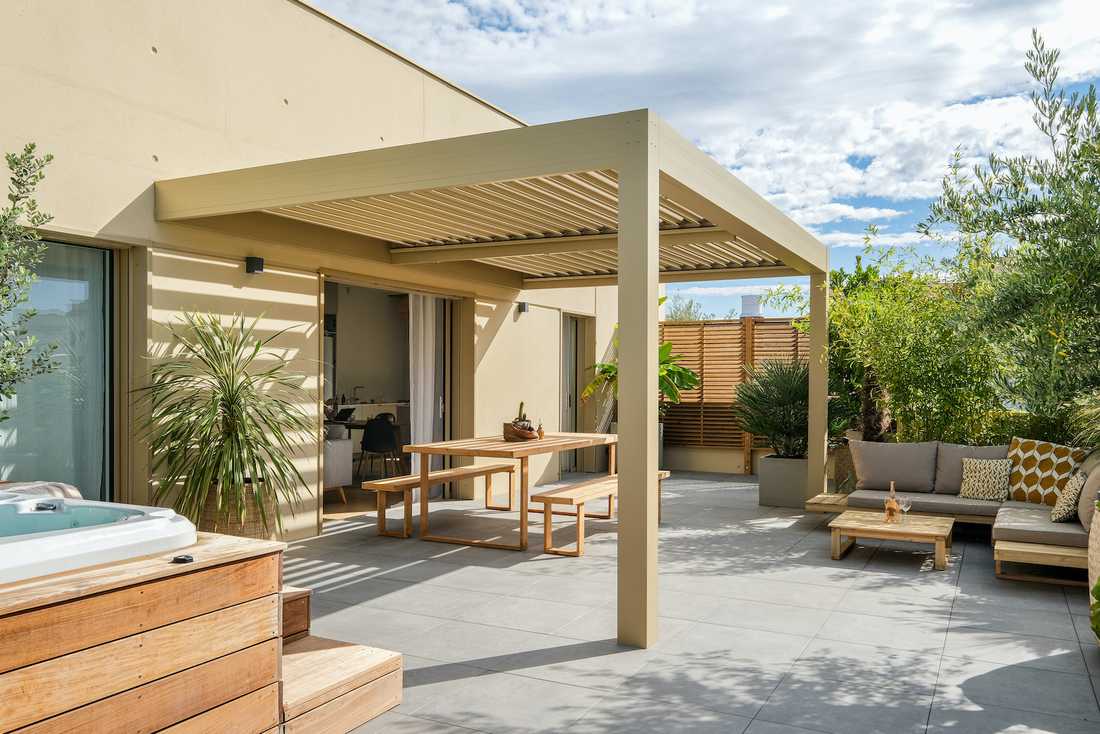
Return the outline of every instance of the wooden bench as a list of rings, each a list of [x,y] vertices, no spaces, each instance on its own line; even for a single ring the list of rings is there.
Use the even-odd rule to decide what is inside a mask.
[[[377,527],[379,535],[388,537],[407,538],[412,534],[412,492],[420,486],[420,475],[416,474],[368,481],[364,481],[360,487],[364,490],[371,490],[376,492]],[[514,481],[515,465],[510,463],[496,463],[465,466],[429,472],[430,485],[470,478],[486,477],[486,507],[490,509],[511,509]],[[401,531],[390,531],[386,529],[386,494],[402,492],[404,508],[404,523]],[[509,478],[509,502],[507,508],[490,505],[491,482],[487,478],[496,473],[507,473]]]
[[[608,475],[581,483],[547,490],[531,496],[531,501],[541,503],[544,520],[544,552],[559,555],[575,557],[583,555],[585,518],[610,519],[614,513],[614,504],[618,491],[618,475]],[[577,536],[576,545],[574,550],[554,546],[552,540],[553,514],[575,515]],[[607,499],[608,509],[606,514],[589,514],[585,512],[585,503]],[[658,523],[660,519],[661,485],[662,481],[670,476],[670,472],[661,469],[658,473]],[[554,511],[555,504],[576,508],[574,512]]]

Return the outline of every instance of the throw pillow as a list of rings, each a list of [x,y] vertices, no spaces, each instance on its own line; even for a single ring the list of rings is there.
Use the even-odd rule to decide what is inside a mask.
[[[1089,475],[1082,490],[1078,505],[1078,516],[1079,520],[1086,531],[1090,529],[1091,524],[1096,508],[1096,504],[1100,490],[1100,469],[1094,469]]]
[[[1067,481],[1051,512],[1051,521],[1058,523],[1076,520],[1078,516],[1078,503],[1087,478],[1085,474],[1078,471]]]
[[[1087,451],[1053,443],[1013,437],[1007,454],[1012,463],[1010,479],[1010,496],[1012,500],[1054,506],[1067,481],[1087,455]]]
[[[1009,487],[1009,478],[1012,465],[1010,459],[984,459],[962,458],[962,481],[959,496],[963,498],[989,500],[1002,502],[1007,499]]]

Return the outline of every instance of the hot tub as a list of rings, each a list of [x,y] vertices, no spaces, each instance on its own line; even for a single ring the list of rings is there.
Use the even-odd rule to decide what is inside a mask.
[[[0,491],[0,583],[8,583],[34,577],[183,548],[196,543],[196,529],[191,522],[169,509],[64,498],[23,495]]]

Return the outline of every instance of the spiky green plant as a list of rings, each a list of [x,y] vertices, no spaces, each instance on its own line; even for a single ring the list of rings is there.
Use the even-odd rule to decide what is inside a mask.
[[[805,458],[808,444],[809,369],[806,361],[786,361],[768,360],[755,369],[749,369],[749,379],[739,387],[733,411],[744,430],[767,440],[777,456],[784,458]]]
[[[304,481],[291,458],[296,448],[291,434],[314,431],[315,425],[299,406],[312,399],[301,386],[303,376],[290,372],[287,360],[269,346],[284,330],[263,338],[255,336],[257,320],[247,322],[243,316],[234,316],[226,326],[215,315],[186,313],[181,324],[171,326],[175,345],[151,368],[149,385],[140,392],[150,407],[145,428],[153,459],[153,470],[161,479],[153,497],[158,503],[170,498],[174,508],[197,524],[211,492],[216,492],[218,513],[243,523],[250,513],[256,513],[267,531],[271,529],[268,507],[275,507],[275,527],[283,528],[278,508],[282,503],[294,508]]]

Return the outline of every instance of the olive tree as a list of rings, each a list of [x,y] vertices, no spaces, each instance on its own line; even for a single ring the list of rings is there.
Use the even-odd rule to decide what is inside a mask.
[[[12,399],[17,385],[35,375],[51,371],[55,366],[52,357],[55,347],[48,345],[39,349],[36,338],[28,332],[28,324],[34,315],[33,309],[19,309],[27,301],[31,284],[36,280],[35,271],[46,249],[39,236],[38,228],[50,222],[51,216],[39,210],[34,194],[37,186],[44,178],[44,170],[53,158],[49,155],[37,156],[35,144],[27,144],[21,153],[6,154],[9,177],[7,203],[0,213],[0,399]],[[0,421],[7,417],[0,409]]]
[[[1033,32],[1033,48],[1028,52],[1025,67],[1039,88],[1031,94],[1034,122],[1047,143],[1042,154],[1014,156],[993,155],[969,172],[963,169],[957,152],[943,183],[942,192],[920,230],[931,236],[956,235],[960,240],[958,256],[948,263],[954,279],[966,288],[970,333],[993,347],[1003,368],[998,383],[1003,401],[1021,406],[1038,418],[1034,431],[1056,441],[1070,438],[1074,401],[1100,388],[1100,123],[1095,86],[1082,93],[1069,94],[1059,85],[1058,50],[1047,48],[1039,35]]]

